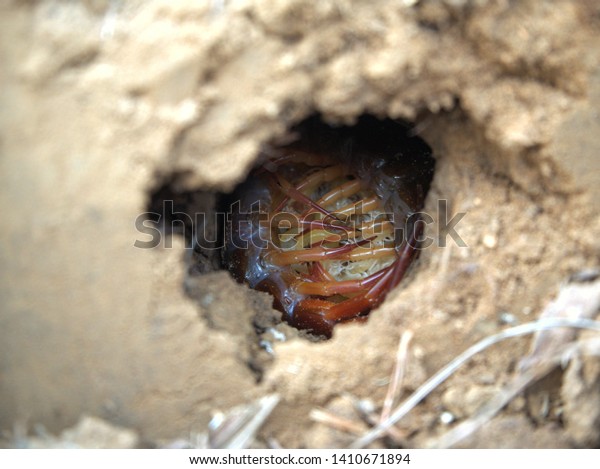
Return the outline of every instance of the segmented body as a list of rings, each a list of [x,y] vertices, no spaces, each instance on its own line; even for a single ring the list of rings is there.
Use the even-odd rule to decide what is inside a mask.
[[[274,306],[284,313],[284,319],[292,325],[319,335],[330,336],[334,325],[341,322],[364,320],[369,311],[381,303],[388,291],[397,285],[404,276],[417,252],[418,230],[422,228],[416,213],[422,208],[433,169],[432,161],[428,154],[415,159],[413,155],[403,161],[396,157],[386,158],[361,151],[343,157],[308,151],[301,147],[292,145],[278,150],[239,189],[235,197],[240,202],[231,214],[226,260],[229,268],[239,280],[247,282],[252,288],[269,292],[275,297]],[[420,158],[427,163],[415,173],[415,166]]]

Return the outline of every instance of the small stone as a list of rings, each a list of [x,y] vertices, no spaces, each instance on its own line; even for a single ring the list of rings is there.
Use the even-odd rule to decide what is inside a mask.
[[[445,411],[440,416],[440,422],[445,425],[449,425],[455,421],[455,417],[451,412]]]
[[[483,242],[484,246],[490,249],[496,248],[497,244],[497,238],[495,235],[491,234],[485,234],[483,238]]]
[[[499,314],[498,319],[499,323],[505,325],[513,325],[517,323],[517,321],[516,317],[512,314],[508,312],[503,312]]]
[[[496,391],[496,388],[492,386],[473,385],[466,390],[459,388],[450,388],[443,393],[442,398],[442,402],[444,406],[450,413],[458,418],[466,418],[474,415],[480,407],[492,397]]]

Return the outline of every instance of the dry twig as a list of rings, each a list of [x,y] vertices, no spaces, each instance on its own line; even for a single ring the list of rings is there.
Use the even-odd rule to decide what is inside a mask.
[[[380,418],[380,422],[383,422],[389,418],[390,413],[396,399],[401,393],[402,390],[404,377],[406,370],[408,352],[408,348],[414,334],[410,329],[406,331],[404,331],[400,339],[393,373],[384,402]]]

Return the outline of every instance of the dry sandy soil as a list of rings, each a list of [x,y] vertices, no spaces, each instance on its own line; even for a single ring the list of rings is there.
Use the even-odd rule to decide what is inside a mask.
[[[397,402],[472,344],[507,327],[537,319],[575,274],[600,266],[600,6],[596,1],[423,0],[419,1],[283,0],[142,1],[92,0],[77,2],[8,0],[0,5],[0,254],[0,429],[6,445],[15,444],[15,427],[25,434],[39,424],[56,434],[88,414],[136,431],[144,445],[163,444],[204,432],[212,415],[277,392],[281,401],[257,433],[254,446],[346,447],[371,426],[357,408],[379,415],[388,388],[400,337],[408,330],[414,335],[405,360],[407,371]],[[229,192],[249,174],[263,146],[284,137],[290,127],[317,112],[329,123],[352,123],[362,114],[412,121],[416,132],[432,146],[438,164],[425,209],[437,220],[427,228],[432,237],[438,235],[438,199],[447,199],[451,214],[466,213],[456,229],[468,247],[449,245],[424,250],[410,275],[363,324],[337,328],[331,341],[314,342],[275,321],[270,298],[236,283],[227,272],[189,273],[194,260],[180,236],[169,236],[157,249],[136,249],[135,219],[149,208],[159,187],[167,187],[174,195],[199,191],[201,202],[211,206],[215,194]],[[600,445],[600,368],[597,360],[579,355],[532,384],[459,445],[470,447],[572,447]],[[530,352],[530,336],[502,342],[474,357],[399,422],[394,431],[371,445],[420,447],[441,444],[440,438],[519,377],[521,359]],[[591,302],[585,316],[597,315],[599,284],[590,272],[569,283],[590,287],[574,298]],[[578,312],[572,300],[557,313]],[[321,422],[313,409],[326,410],[329,421]],[[346,420],[332,424],[332,415]]]

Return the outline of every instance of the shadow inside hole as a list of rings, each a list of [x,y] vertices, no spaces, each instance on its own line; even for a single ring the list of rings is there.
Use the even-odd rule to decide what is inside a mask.
[[[216,212],[218,194],[212,191],[186,190],[180,188],[177,175],[173,175],[151,193],[147,213],[147,223],[154,227],[159,232],[162,239],[162,245],[166,248],[172,248],[172,236],[179,236],[183,238],[186,251],[185,257],[189,275],[200,275],[219,270],[221,266],[221,253],[223,246],[225,214]]]

